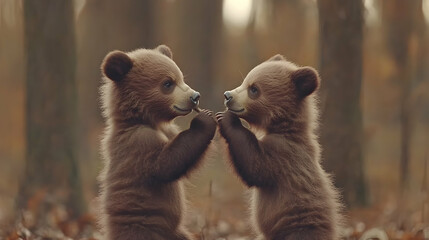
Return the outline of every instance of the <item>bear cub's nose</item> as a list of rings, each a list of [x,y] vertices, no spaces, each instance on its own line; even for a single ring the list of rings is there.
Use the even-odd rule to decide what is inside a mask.
[[[224,96],[227,102],[228,102],[233,98],[231,93],[229,92],[231,91],[226,91],[224,94]]]
[[[200,98],[200,93],[198,92],[194,92],[190,98],[193,104],[194,103],[196,105],[197,105]]]

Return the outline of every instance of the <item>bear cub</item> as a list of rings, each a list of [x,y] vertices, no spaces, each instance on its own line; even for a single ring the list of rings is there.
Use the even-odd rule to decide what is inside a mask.
[[[341,206],[338,199],[338,194],[326,172],[320,166],[320,150],[316,133],[318,115],[317,110],[315,92],[319,87],[320,81],[318,74],[312,67],[299,67],[293,63],[288,61],[282,55],[277,55],[259,65],[249,72],[240,86],[224,94],[227,111],[216,114],[220,132],[226,141],[229,151],[232,164],[236,172],[247,186],[254,187],[251,208],[255,228],[259,239],[276,240],[330,240],[339,238],[339,227],[341,223],[341,217],[339,213]],[[240,118],[246,120],[250,126],[250,130],[242,125]]]
[[[181,178],[194,169],[203,156],[215,134],[217,123],[212,113],[202,109],[191,122],[189,129],[180,132],[172,121],[175,117],[186,115],[198,106],[200,94],[185,84],[183,74],[172,59],[172,53],[167,46],[161,45],[154,49],[140,49],[130,52],[113,51],[106,56],[101,66],[104,83],[101,88],[102,102],[106,124],[105,132],[102,141],[102,153],[104,160],[104,169],[100,175],[102,212],[101,223],[106,240],[147,240],[167,239],[172,240],[187,240],[192,238],[183,225],[183,214],[185,210],[184,195]]]

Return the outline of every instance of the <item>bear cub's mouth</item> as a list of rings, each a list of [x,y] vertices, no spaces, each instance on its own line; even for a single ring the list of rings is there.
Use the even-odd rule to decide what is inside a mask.
[[[190,112],[193,110],[191,109],[183,109],[175,105],[174,104],[173,108],[178,111],[181,112],[185,112],[183,113],[187,112],[185,113]]]
[[[227,109],[229,110],[236,113],[240,113],[244,111],[245,109],[244,108],[237,110],[230,108]]]

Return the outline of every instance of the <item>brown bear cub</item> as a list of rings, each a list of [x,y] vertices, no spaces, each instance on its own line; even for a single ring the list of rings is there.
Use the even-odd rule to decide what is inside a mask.
[[[277,55],[251,70],[240,86],[233,90],[225,92],[227,111],[216,114],[221,135],[225,138],[234,168],[246,185],[253,187],[252,210],[254,224],[258,234],[258,239],[279,240],[302,240],[311,239],[330,240],[339,238],[339,226],[341,222],[339,211],[340,207],[337,192],[334,188],[329,177],[321,167],[320,162],[320,150],[316,135],[317,117],[316,101],[313,93],[318,89],[320,82],[317,72],[309,67],[299,67],[284,59],[281,55]],[[251,131],[244,127],[239,118],[246,120],[250,125]]]
[[[203,110],[191,121],[190,128],[179,133],[176,126],[172,121],[177,116],[186,115],[198,106],[199,94],[184,83],[183,74],[172,59],[172,53],[168,47],[162,45],[154,49],[139,49],[128,53],[113,51],[106,56],[101,67],[104,83],[101,89],[103,108],[107,124],[102,142],[102,149],[105,165],[100,177],[102,188],[101,198],[103,215],[101,222],[106,240],[156,240],[160,239],[173,240],[193,239],[183,226],[182,220],[185,209],[183,188],[180,179],[196,166],[211,142],[217,127],[216,121],[211,112]]]

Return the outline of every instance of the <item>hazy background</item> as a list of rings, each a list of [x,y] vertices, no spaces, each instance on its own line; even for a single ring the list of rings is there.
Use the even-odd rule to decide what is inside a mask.
[[[105,55],[112,50],[132,51],[137,48],[152,48],[164,43],[172,49],[175,61],[185,75],[185,81],[202,94],[200,106],[217,111],[223,110],[223,92],[239,85],[248,71],[261,62],[278,53],[299,65],[314,66],[322,77],[320,138],[323,148],[323,165],[333,176],[336,185],[341,189],[349,218],[347,233],[352,239],[359,237],[361,232],[371,227],[383,229],[394,239],[421,235],[428,223],[426,179],[429,141],[429,0],[366,0],[362,1],[326,0],[122,0],[63,0],[0,0],[0,221],[5,223],[0,234],[11,236],[25,229],[43,235],[38,229],[51,229],[59,239],[65,234],[74,238],[98,236],[91,224],[96,213],[98,187],[96,177],[102,166],[99,151],[99,142],[104,123],[99,109],[100,64]],[[187,196],[190,201],[189,226],[193,232],[208,239],[246,239],[249,235],[247,222],[246,189],[232,172],[225,160],[226,152],[214,151],[201,169],[191,176],[187,189]],[[191,115],[176,120],[184,130],[189,124]],[[216,136],[215,143],[222,147]]]

